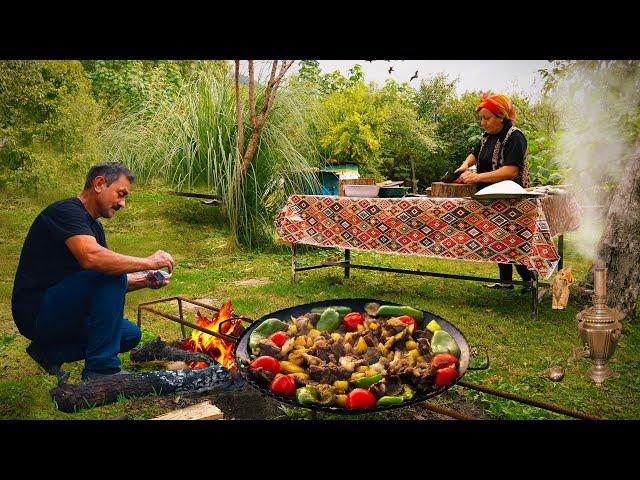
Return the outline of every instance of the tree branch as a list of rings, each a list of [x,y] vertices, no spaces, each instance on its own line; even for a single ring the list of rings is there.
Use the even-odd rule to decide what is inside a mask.
[[[252,129],[254,129],[256,125],[255,99],[254,96],[254,67],[253,60],[248,60],[249,84],[248,94],[249,98],[249,105],[251,124]]]

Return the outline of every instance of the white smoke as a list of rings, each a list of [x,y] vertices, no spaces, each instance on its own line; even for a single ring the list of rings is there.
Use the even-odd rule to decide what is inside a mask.
[[[640,61],[636,66],[622,65],[615,62],[581,62],[570,69],[569,74],[558,83],[551,95],[559,109],[561,132],[558,145],[560,160],[570,167],[568,182],[582,207],[583,221],[581,229],[571,235],[572,247],[588,258],[594,258],[596,247],[602,233],[603,221],[608,209],[611,191],[616,185],[633,145],[628,131],[621,128],[627,118],[637,118],[640,99]]]

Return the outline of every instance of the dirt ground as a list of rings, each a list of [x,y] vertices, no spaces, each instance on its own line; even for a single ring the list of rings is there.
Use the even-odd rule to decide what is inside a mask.
[[[126,412],[127,418],[132,419],[136,418],[136,411],[143,403],[147,408],[151,403],[163,414],[203,402],[208,401],[217,406],[224,414],[224,420],[281,420],[310,419],[318,420],[349,419],[352,415],[345,416],[313,412],[307,409],[299,408],[282,408],[282,404],[271,398],[262,394],[248,384],[244,385],[236,390],[227,391],[192,393],[180,395],[149,397],[131,400],[127,405]],[[390,420],[394,421],[407,420],[451,420],[451,417],[431,411],[420,404],[415,404],[410,406],[359,416],[365,420]],[[491,419],[479,403],[472,401],[453,391],[447,391],[442,396],[431,399],[431,403],[480,419]]]

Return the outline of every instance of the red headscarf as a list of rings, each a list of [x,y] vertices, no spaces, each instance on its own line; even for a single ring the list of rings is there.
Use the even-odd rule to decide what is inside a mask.
[[[476,112],[483,108],[487,109],[497,116],[507,118],[511,120],[515,125],[516,115],[515,109],[506,95],[496,95],[490,96],[486,93],[484,93],[476,108]]]

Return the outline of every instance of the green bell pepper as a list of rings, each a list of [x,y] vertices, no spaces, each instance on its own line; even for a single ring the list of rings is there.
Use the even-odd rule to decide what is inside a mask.
[[[378,399],[376,403],[376,407],[384,406],[401,404],[405,399],[403,396],[384,396],[379,399]]]
[[[331,308],[327,308],[322,314],[316,325],[316,329],[320,331],[324,331],[330,333],[338,329],[340,325],[340,317],[338,312]]]
[[[433,335],[431,342],[431,351],[434,355],[441,353],[449,353],[459,358],[461,353],[460,349],[454,338],[450,334],[443,330],[437,330]]]
[[[397,317],[405,315],[409,316],[415,319],[418,323],[422,322],[424,314],[422,311],[416,309],[409,306],[403,306],[381,305],[377,312],[377,316],[387,317]]]
[[[260,341],[266,338],[273,333],[277,331],[287,331],[287,325],[281,320],[275,318],[271,318],[265,320],[252,331],[249,340],[249,346],[252,352],[256,353]]]
[[[376,374],[376,375],[365,377],[360,378],[354,381],[357,387],[366,389],[370,387],[372,385],[382,380],[383,378],[382,374]]]
[[[328,306],[326,307],[317,307],[312,309],[311,312],[320,314],[324,313],[327,309],[332,309],[336,311],[337,311],[341,318],[345,316],[346,314],[351,313],[352,309],[350,307],[340,306]]]

